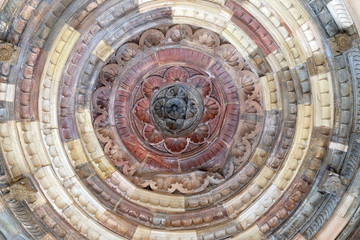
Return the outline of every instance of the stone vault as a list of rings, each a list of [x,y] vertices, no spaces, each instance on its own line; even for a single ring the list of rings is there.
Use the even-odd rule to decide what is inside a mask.
[[[92,239],[96,240],[135,239],[177,239],[210,240],[231,239],[254,240],[311,240],[360,240],[360,44],[358,31],[360,27],[360,2],[354,0],[0,0],[0,239]]]

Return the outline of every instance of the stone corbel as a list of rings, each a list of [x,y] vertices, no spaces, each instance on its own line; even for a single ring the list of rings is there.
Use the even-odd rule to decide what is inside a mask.
[[[346,187],[344,181],[341,176],[335,173],[330,171],[326,171],[323,178],[320,183],[319,186],[319,191],[322,192],[330,194],[336,197],[341,197],[341,196],[344,192],[346,189]]]
[[[339,55],[345,52],[355,46],[359,44],[359,40],[357,34],[350,35],[346,34],[340,33],[329,39],[330,44],[332,51],[334,55]]]
[[[327,5],[327,7],[330,13],[334,19],[339,29],[344,30],[350,27],[354,24],[353,20],[346,6],[343,1],[344,0],[331,0]]]
[[[28,200],[31,202],[35,201],[36,195],[35,196],[36,190],[30,179],[26,178],[23,178],[18,181],[5,188],[1,189],[2,194],[4,194],[4,197],[6,201],[23,201]]]
[[[19,55],[20,49],[10,43],[3,42],[1,43],[0,44],[0,62],[4,62],[9,63],[13,65],[15,65],[17,61]]]

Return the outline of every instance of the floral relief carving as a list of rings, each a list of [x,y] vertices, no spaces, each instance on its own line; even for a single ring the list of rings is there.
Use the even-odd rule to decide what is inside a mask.
[[[153,46],[159,45],[159,44],[165,40],[165,36],[164,35],[161,31],[155,29],[152,29],[145,31],[142,35],[139,41],[139,45],[141,46],[145,46],[149,48]]]
[[[6,62],[11,60],[13,55],[15,51],[14,46],[12,44],[8,43],[0,43],[0,61],[4,61]]]
[[[153,147],[160,151],[165,149],[172,154],[177,154],[185,152],[189,146],[194,149],[195,145],[203,143],[207,140],[210,135],[210,128],[208,122],[220,116],[220,105],[218,101],[210,96],[212,87],[212,82],[202,75],[197,75],[190,77],[190,73],[184,67],[174,66],[166,70],[162,78],[156,73],[145,79],[141,88],[143,98],[137,101],[133,109],[135,119],[143,125],[139,130],[147,142]]]
[[[262,98],[258,78],[234,47],[228,43],[222,44],[218,35],[206,29],[198,29],[194,31],[189,25],[175,25],[145,31],[134,41],[123,44],[101,71],[92,99],[93,107],[94,127],[98,138],[104,149],[105,154],[110,158],[112,162],[130,181],[139,186],[161,192],[191,194],[203,191],[224,181],[241,168],[257,145],[263,126]],[[215,59],[204,64],[207,56],[186,44],[195,45],[206,51]],[[216,58],[233,71],[230,76]],[[180,48],[167,49],[167,44],[181,44]],[[191,64],[187,62],[195,57],[199,58]],[[154,62],[150,59],[160,59],[161,64]],[[216,57],[212,55],[217,48]]]
[[[219,39],[218,35],[213,32],[209,31],[205,29],[198,29],[194,34],[194,38],[201,44],[209,48],[212,48],[219,47],[220,43],[220,39]]]
[[[208,186],[215,185],[222,183],[224,179],[220,174],[214,173],[207,173],[200,171],[196,171],[189,174],[181,175],[175,175],[170,178],[165,175],[160,174],[150,179],[145,177],[146,178],[142,178],[134,177],[134,183],[141,186],[145,187],[149,186],[155,190],[165,190],[170,193],[173,193],[177,191],[183,193],[194,193],[194,189],[196,189],[195,193],[196,192],[200,192],[207,188]]]
[[[174,42],[180,42],[180,41],[189,37],[192,35],[192,31],[189,25],[176,25],[172,27],[171,27],[167,33],[166,35],[167,39],[171,39]]]

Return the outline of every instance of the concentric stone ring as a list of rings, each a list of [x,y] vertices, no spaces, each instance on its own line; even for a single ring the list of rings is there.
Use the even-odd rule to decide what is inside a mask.
[[[203,103],[200,94],[195,90],[183,84],[175,84],[167,86],[155,93],[150,106],[150,115],[157,130],[171,136],[180,136],[192,131],[196,128],[202,116],[203,110]]]

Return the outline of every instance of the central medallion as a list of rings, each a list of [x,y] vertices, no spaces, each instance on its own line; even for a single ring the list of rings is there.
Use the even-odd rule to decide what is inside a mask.
[[[180,136],[188,133],[194,130],[197,126],[201,118],[203,111],[203,106],[201,97],[197,91],[183,84],[173,84],[160,89],[155,95],[151,102],[150,113],[151,118],[157,130],[169,136]]]

